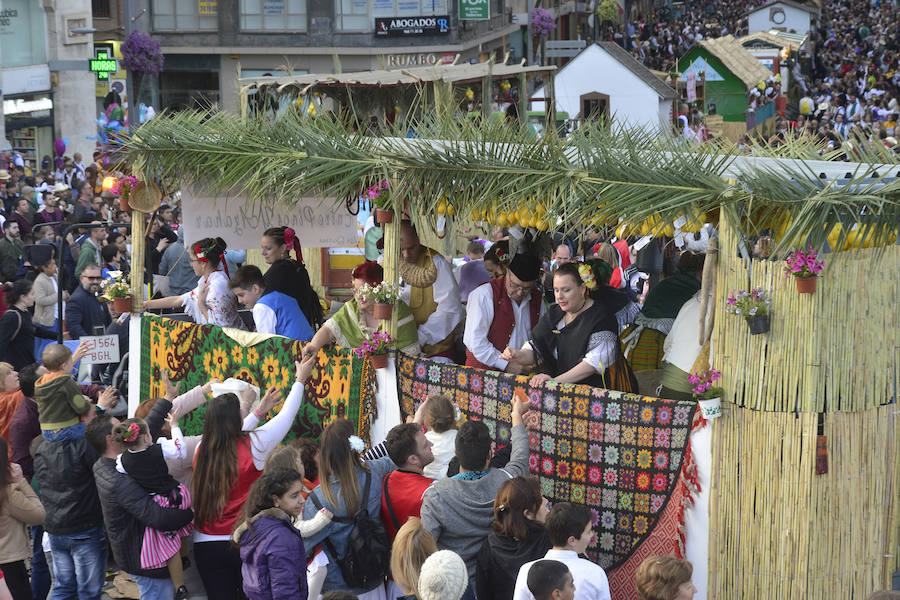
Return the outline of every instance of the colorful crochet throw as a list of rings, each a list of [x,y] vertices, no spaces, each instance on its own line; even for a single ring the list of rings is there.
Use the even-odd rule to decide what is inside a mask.
[[[144,315],[141,324],[141,398],[161,397],[164,392],[161,380],[161,368],[167,368],[173,381],[182,381],[182,391],[207,383],[212,378],[224,379],[232,377],[246,381],[264,390],[276,385],[286,397],[294,381],[296,359],[301,355],[301,342],[273,335],[254,345],[243,345],[228,336],[219,326],[199,325],[154,316]],[[369,426],[376,416],[374,388],[375,375],[369,359],[359,359],[348,349],[336,348],[327,352],[321,350],[316,359],[318,364],[306,386],[304,400],[287,438],[302,437],[318,439],[325,426],[337,418],[346,418],[357,424],[358,434],[368,443]],[[205,404],[197,409],[182,418],[181,425],[186,436],[202,434]],[[273,414],[281,408],[277,404]]]
[[[609,572],[624,564],[653,533],[670,500],[678,502],[676,515],[681,515],[682,502],[689,496],[682,469],[689,460],[689,437],[697,404],[646,397],[587,386],[549,382],[542,388],[530,388],[527,378],[398,355],[398,386],[402,412],[409,416],[428,394],[446,393],[453,399],[466,418],[483,420],[497,439],[508,440],[511,423],[511,407],[514,394],[525,394],[539,414],[530,432],[530,470],[540,478],[543,495],[552,502],[567,501],[589,505],[594,513],[595,538],[587,554]],[[678,549],[678,535],[670,535],[666,546],[670,552]]]

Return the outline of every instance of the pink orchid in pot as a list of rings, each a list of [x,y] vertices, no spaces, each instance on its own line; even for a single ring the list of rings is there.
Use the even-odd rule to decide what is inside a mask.
[[[386,180],[382,180],[367,188],[363,196],[371,201],[375,206],[376,220],[379,224],[392,223],[394,212],[391,206],[391,201],[387,193],[390,187],[390,183]]]
[[[785,262],[785,277],[794,277],[798,292],[810,294],[815,292],[817,276],[824,268],[824,263],[819,257],[818,252],[814,250],[812,246],[809,246],[807,251],[797,250],[792,251],[788,256]]]
[[[387,368],[388,353],[393,340],[389,333],[382,331],[375,331],[372,336],[365,340],[361,347],[354,348],[353,352],[357,357],[362,358],[368,355],[376,369]]]
[[[721,398],[725,389],[712,385],[721,377],[721,373],[715,369],[709,369],[698,373],[693,373],[688,376],[688,380],[692,385],[692,390],[695,399],[699,403],[703,416],[708,419],[721,416]]]

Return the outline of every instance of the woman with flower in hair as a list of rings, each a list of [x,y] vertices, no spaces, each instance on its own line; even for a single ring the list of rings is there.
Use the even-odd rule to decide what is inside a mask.
[[[282,226],[267,229],[262,236],[261,244],[263,260],[271,267],[264,273],[266,289],[280,292],[292,297],[296,300],[310,325],[315,329],[323,324],[323,311],[317,294],[311,286],[310,278],[302,258],[300,242],[292,228]],[[292,259],[290,254],[293,249],[296,259]]]
[[[588,263],[568,263],[561,266],[554,273],[553,284],[556,301],[541,318],[533,331],[531,340],[518,350],[507,347],[500,358],[537,365],[538,374],[532,377],[530,385],[539,386],[551,379],[565,383],[582,383],[598,387],[636,393],[638,386],[634,375],[624,358],[618,338],[619,326],[616,314],[622,308],[600,299],[600,295],[608,277],[608,267],[592,260]]]
[[[337,419],[326,427],[320,442],[321,452],[319,462],[320,485],[311,492],[304,507],[304,520],[312,519],[322,507],[329,509],[334,515],[334,519],[322,530],[304,539],[307,548],[311,548],[322,542],[328,560],[327,573],[322,589],[323,594],[331,590],[347,590],[362,600],[385,600],[385,587],[381,580],[371,589],[354,588],[345,581],[339,562],[348,552],[348,546],[356,515],[364,509],[372,519],[380,520],[382,483],[386,475],[396,469],[390,457],[364,461],[360,456],[364,449],[363,441],[354,434],[354,425],[346,419]],[[385,532],[383,542],[389,549],[390,543]]]
[[[495,243],[488,249],[484,256],[484,265],[493,280],[505,276],[512,257],[509,252],[509,245],[508,241],[504,240]]]
[[[149,300],[143,304],[148,309],[182,308],[197,324],[208,324],[243,329],[247,329],[238,313],[237,299],[229,286],[229,275],[224,255],[227,245],[221,238],[205,238],[189,246],[190,262],[195,274],[199,277],[197,287],[193,290],[181,295]]]
[[[321,348],[331,344],[352,348],[358,348],[377,331],[384,331],[388,322],[374,317],[374,302],[369,294],[370,289],[383,281],[383,268],[374,261],[366,261],[352,270],[354,297],[346,303],[318,330],[310,343],[303,347],[303,357],[315,356]],[[395,347],[404,352],[415,356],[420,353],[416,323],[408,306],[402,300],[397,300],[395,306],[398,313],[398,327]]]

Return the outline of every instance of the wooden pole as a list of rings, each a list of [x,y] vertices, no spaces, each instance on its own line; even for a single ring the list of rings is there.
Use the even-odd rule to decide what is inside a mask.
[[[489,118],[491,114],[492,98],[492,90],[493,86],[492,75],[490,73],[482,79],[482,115],[485,120]]]
[[[520,72],[517,77],[518,79],[518,101],[517,105],[519,122],[524,127],[527,123],[528,97],[526,72]]]
[[[144,234],[144,217],[145,213],[137,210],[132,210],[132,225],[131,229],[132,239],[131,285],[132,297],[132,314],[138,314],[143,312],[143,289],[145,262],[146,240]]]
[[[400,254],[399,239],[400,225],[403,215],[403,201],[398,202],[398,198],[392,191],[394,216],[391,223],[382,224],[384,239],[384,258],[383,262],[384,274],[384,281],[388,282],[395,286],[399,285],[399,266]],[[396,339],[397,334],[398,310],[393,310],[388,331],[392,339]],[[399,190],[401,184],[395,175],[391,180],[392,190]],[[436,94],[438,88],[435,86]]]

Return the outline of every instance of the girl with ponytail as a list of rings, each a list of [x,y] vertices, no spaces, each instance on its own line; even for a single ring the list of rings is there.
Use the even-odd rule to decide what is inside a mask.
[[[238,313],[237,299],[229,287],[229,277],[224,256],[227,246],[223,238],[205,238],[188,246],[191,265],[196,275],[200,276],[196,289],[181,295],[149,300],[144,305],[147,309],[182,308],[198,324],[208,324],[243,329],[247,329]]]
[[[264,275],[266,289],[280,292],[295,298],[310,325],[316,330],[323,322],[323,311],[317,294],[312,287],[307,270],[303,263],[300,241],[292,228],[282,226],[267,229],[262,236],[261,245],[263,258],[270,267]],[[293,250],[295,258],[290,257]]]

